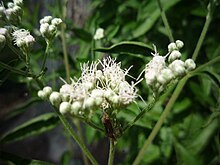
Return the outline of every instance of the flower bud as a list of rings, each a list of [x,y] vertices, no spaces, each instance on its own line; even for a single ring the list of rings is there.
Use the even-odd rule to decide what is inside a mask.
[[[176,42],[175,42],[178,49],[181,49],[184,45],[184,43],[180,40],[176,40]]]
[[[104,99],[103,97],[96,97],[95,100],[95,105],[98,106],[99,106],[103,103]]]
[[[48,36],[48,34],[49,24],[47,23],[43,23],[42,25],[41,23],[40,30],[40,31],[43,37]]]
[[[168,47],[168,51],[171,52],[174,50],[177,50],[178,49],[175,43],[173,42],[169,44]]]
[[[13,7],[13,9],[15,14],[19,15],[20,16],[21,16],[23,12],[21,7],[20,7],[16,5]]]
[[[71,104],[68,102],[62,102],[60,105],[59,109],[60,113],[64,115],[68,113],[69,111],[70,113],[71,108]]]
[[[105,98],[108,99],[116,94],[110,89],[107,89],[104,93]]]
[[[173,50],[169,56],[168,61],[169,63],[173,62],[173,61],[181,58],[181,53],[177,50]]]
[[[47,99],[47,96],[46,96],[44,91],[42,90],[40,90],[40,92],[39,90],[37,94],[38,96],[39,97],[44,100]]]
[[[84,102],[84,108],[89,109],[91,109],[95,104],[95,99],[91,97],[89,97],[85,99]]]
[[[151,69],[150,71],[149,69],[149,71],[145,73],[145,79],[147,84],[149,85],[153,85],[156,80],[156,72],[155,71]]]
[[[95,33],[94,38],[94,40],[98,40],[103,38],[104,36],[104,29],[100,28],[98,28]]]
[[[23,4],[23,0],[13,0],[14,4],[18,6],[22,6]]]
[[[119,104],[120,100],[120,97],[119,96],[115,94],[115,95],[112,96],[108,99],[114,104]]]
[[[44,92],[47,99],[48,99],[52,92],[52,88],[48,86],[47,86],[43,88],[43,92]]]
[[[78,101],[76,101],[72,103],[71,108],[71,114],[77,115],[79,111],[82,107],[82,103]]]
[[[163,69],[160,74],[160,75],[157,76],[157,80],[160,84],[164,85],[170,82],[174,76],[172,72],[169,68],[165,68],[167,69]]]
[[[40,24],[48,23],[49,24],[51,22],[52,18],[52,16],[46,16],[40,20]]]
[[[61,101],[61,94],[58,92],[52,92],[49,98],[50,101],[52,105],[56,106],[57,107],[58,107]]]
[[[194,60],[190,59],[187,59],[185,62],[185,67],[187,71],[191,71],[195,69],[196,68],[196,64],[195,64]]]
[[[0,28],[0,34],[6,37],[7,38],[9,34],[8,35],[8,30],[5,28]]]
[[[4,48],[6,41],[6,39],[4,35],[0,34],[0,51],[3,47]]]
[[[100,89],[93,89],[91,93],[91,97],[95,98],[98,97],[103,97],[104,95],[104,90]]]
[[[16,5],[14,3],[10,2],[8,2],[7,5],[8,8],[12,8]]]
[[[52,37],[56,32],[57,31],[57,27],[53,25],[49,25],[48,32],[48,34],[49,32]]]
[[[3,18],[5,15],[5,9],[6,11],[5,7],[0,5],[0,18]]]
[[[54,18],[53,20],[52,18],[51,24],[55,26],[57,26],[61,24],[62,22],[63,21],[59,18]]]
[[[176,77],[180,77],[184,75],[186,70],[185,67],[185,65],[183,61],[179,60],[176,60],[172,62],[169,66],[169,67],[173,72],[173,73]]]

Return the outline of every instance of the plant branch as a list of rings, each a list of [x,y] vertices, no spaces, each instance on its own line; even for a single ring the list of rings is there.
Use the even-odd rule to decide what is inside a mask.
[[[15,68],[2,62],[0,62],[0,67],[10,71],[18,74],[24,76],[30,76],[32,75],[26,72]]]
[[[113,165],[115,152],[115,146],[116,142],[113,140],[115,139],[109,138],[110,144],[109,151],[108,164],[109,165]]]
[[[159,131],[163,123],[171,110],[173,106],[173,105],[177,99],[183,88],[189,77],[186,75],[178,84],[174,92],[165,108],[165,109],[157,122],[153,129],[148,138],[145,142],[143,147],[142,147],[135,160],[133,163],[133,165],[138,165],[143,157],[145,153],[148,148],[148,147],[152,142]]]
[[[151,109],[153,109],[151,108],[155,105],[156,99],[154,99],[147,105],[148,106],[144,108],[133,120],[124,127],[123,132],[123,133],[135,124],[135,122],[139,120],[145,113]]]
[[[163,8],[160,0],[157,0],[158,4],[161,14],[162,19],[165,27],[167,31],[170,42],[174,42],[174,38],[172,34],[171,29],[169,25],[169,23],[166,16],[165,12]]]
[[[207,32],[212,19],[212,15],[214,11],[215,7],[215,2],[211,2],[213,1],[211,0],[210,1],[208,5],[208,12],[207,14],[205,23],[201,33],[195,49],[193,53],[192,58],[195,61],[197,59],[198,55],[203,43],[205,37]]]
[[[85,145],[79,138],[75,133],[70,125],[64,116],[58,112],[56,108],[54,108],[55,111],[63,125],[66,130],[72,137],[77,143],[80,147],[81,149],[91,162],[94,165],[98,165],[97,161],[94,158]]]

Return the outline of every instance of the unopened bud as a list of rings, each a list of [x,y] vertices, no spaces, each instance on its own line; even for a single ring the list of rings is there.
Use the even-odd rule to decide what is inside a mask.
[[[184,43],[180,40],[176,40],[176,42],[175,42],[178,49],[181,49],[184,45]]]
[[[169,66],[169,67],[173,72],[173,73],[176,77],[180,77],[184,75],[186,70],[185,67],[185,65],[183,61],[179,60],[176,60],[172,62]]]
[[[6,40],[5,36],[0,34],[0,51],[3,47],[4,48],[6,41]]]
[[[16,5],[14,3],[10,2],[8,2],[7,5],[8,8],[12,8]]]
[[[68,102],[62,102],[60,105],[59,109],[60,113],[64,115],[68,113],[69,111],[70,113],[71,108],[71,104]]]
[[[58,92],[52,92],[49,98],[50,101],[52,105],[56,106],[57,107],[58,107],[61,101],[61,94]]]
[[[178,49],[175,43],[173,42],[169,44],[168,47],[168,51],[171,52],[174,50],[177,50]]]
[[[52,92],[52,88],[48,86],[47,86],[43,88],[43,92],[45,93],[47,99],[48,99]]]
[[[38,96],[39,97],[44,100],[47,99],[47,98],[44,91],[42,90],[40,90],[40,92],[39,90],[37,94]]]
[[[57,26],[61,24],[62,22],[63,21],[59,18],[54,18],[53,20],[52,18],[51,24],[55,26]]]
[[[86,108],[91,109],[95,104],[95,99],[91,97],[89,97],[85,99],[84,102],[84,108],[85,108],[88,109]]]
[[[185,67],[187,71],[191,71],[195,69],[196,68],[196,64],[195,64],[194,60],[190,59],[187,59],[185,62]]]
[[[52,18],[52,16],[46,16],[40,20],[40,24],[48,23],[49,24],[51,22]]]
[[[173,50],[169,56],[168,61],[170,63],[176,60],[181,58],[181,53],[177,50]]]
[[[18,6],[22,6],[23,4],[23,0],[13,0],[14,4]]]
[[[78,101],[76,101],[72,103],[71,108],[71,114],[77,115],[79,111],[82,107],[82,103]]]

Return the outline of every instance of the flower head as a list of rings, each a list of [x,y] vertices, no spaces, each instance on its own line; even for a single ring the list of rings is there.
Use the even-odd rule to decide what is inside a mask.
[[[13,39],[16,45],[26,54],[28,53],[33,45],[33,44],[35,41],[34,37],[30,34],[30,32],[24,29],[21,29],[17,30],[12,33]]]

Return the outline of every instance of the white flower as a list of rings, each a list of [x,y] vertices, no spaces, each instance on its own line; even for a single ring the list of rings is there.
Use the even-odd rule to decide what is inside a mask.
[[[95,33],[94,38],[94,40],[98,40],[103,38],[104,36],[104,29],[100,28],[98,28]]]
[[[121,82],[119,86],[119,93],[120,103],[124,105],[127,105],[133,102],[137,96],[135,87],[133,86],[135,85],[131,85],[126,81],[122,82]]]
[[[12,33],[13,39],[16,45],[20,48],[21,48],[22,51],[26,53],[30,50],[33,45],[33,44],[35,41],[34,37],[30,34],[30,32],[24,29],[20,29],[18,30],[17,30]]]

